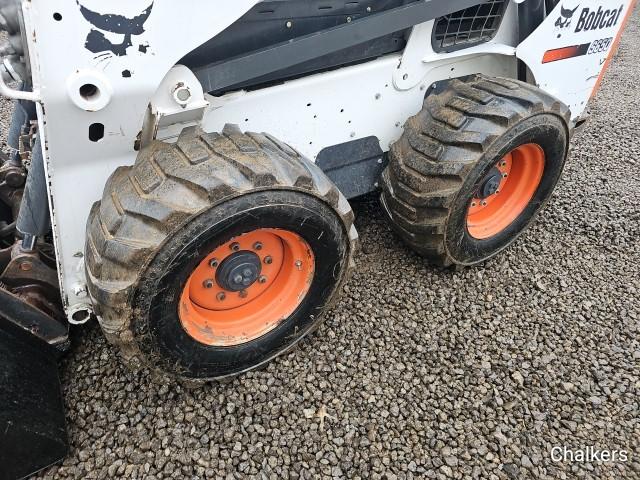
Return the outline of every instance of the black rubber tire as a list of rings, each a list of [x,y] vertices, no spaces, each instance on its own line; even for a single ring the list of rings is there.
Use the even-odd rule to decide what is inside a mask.
[[[549,199],[561,175],[568,150],[570,114],[566,106],[541,90],[528,84],[514,80],[474,75],[466,78],[449,80],[440,93],[428,95],[420,112],[406,122],[402,137],[390,148],[389,164],[383,173],[381,203],[393,228],[408,245],[432,263],[443,266],[457,265],[466,266],[483,262],[505,248],[519,236]],[[478,240],[469,235],[466,224],[466,216],[470,201],[480,182],[497,161],[516,147],[528,143],[537,143],[544,149],[545,167],[542,179],[530,203],[516,220],[498,234],[484,240]]]
[[[222,134],[206,134],[192,127],[183,131],[175,145],[157,142],[140,152],[134,167],[119,167],[108,180],[102,200],[94,205],[88,223],[86,257],[89,291],[106,338],[120,346],[126,360],[134,366],[144,364],[171,376],[192,380],[208,380],[237,374],[259,366],[289,349],[319,324],[323,313],[335,299],[352,266],[357,234],[353,225],[353,213],[346,199],[320,169],[286,145],[265,134],[243,133],[235,126],[226,126]],[[311,287],[296,311],[275,329],[250,342],[230,347],[212,347],[196,341],[183,329],[178,316],[178,299],[188,276],[207,254],[233,237],[256,228],[284,228],[295,232],[306,240],[318,260]]]

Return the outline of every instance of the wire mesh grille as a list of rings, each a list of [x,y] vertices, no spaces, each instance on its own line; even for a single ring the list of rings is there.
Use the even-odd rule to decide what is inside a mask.
[[[507,0],[490,0],[475,6],[438,18],[435,23],[432,39],[433,47],[436,52],[451,51],[467,47],[490,40],[494,37],[499,27],[507,5]]]

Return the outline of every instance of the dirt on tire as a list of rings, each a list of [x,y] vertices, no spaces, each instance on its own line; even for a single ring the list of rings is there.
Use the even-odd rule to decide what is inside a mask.
[[[320,169],[289,146],[266,134],[243,133],[235,126],[227,124],[222,133],[207,133],[195,128],[184,129],[175,145],[156,141],[141,151],[134,165],[119,167],[108,179],[101,202],[94,204],[88,222],[85,258],[89,290],[104,333],[109,341],[119,346],[126,362],[133,367],[150,363],[137,344],[145,339],[137,337],[132,324],[135,314],[131,307],[135,292],[147,267],[165,243],[190,220],[215,206],[248,193],[269,190],[286,190],[305,193],[321,200],[337,213],[349,237],[348,265],[352,268],[357,239],[352,209],[346,199]],[[336,281],[335,297],[346,277],[346,273]]]
[[[466,208],[466,198],[461,198],[461,192],[471,173],[481,162],[486,162],[497,142],[524,120],[540,115],[548,115],[568,126],[570,116],[568,110],[562,103],[533,86],[514,80],[474,75],[469,77],[446,82],[438,92],[427,96],[421,111],[406,122],[403,135],[392,146],[389,153],[389,164],[383,173],[381,183],[381,203],[393,228],[408,245],[431,263],[442,266],[457,264],[469,265],[485,260],[488,255],[479,255],[469,261],[462,261],[454,257],[447,246],[447,238],[450,219],[455,209]],[[502,248],[516,238],[510,238],[503,242]]]

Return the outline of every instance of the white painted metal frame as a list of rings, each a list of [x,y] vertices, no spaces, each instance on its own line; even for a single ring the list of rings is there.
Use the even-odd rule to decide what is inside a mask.
[[[509,5],[501,28],[493,41],[470,48],[446,54],[434,53],[431,44],[432,21],[414,27],[405,50],[373,61],[327,73],[314,75],[261,90],[236,92],[220,97],[207,96],[211,105],[206,111],[201,125],[205,131],[220,131],[226,122],[238,124],[243,130],[266,131],[288,143],[313,160],[324,147],[370,136],[377,136],[383,151],[387,151],[392,143],[400,137],[405,121],[420,110],[427,88],[436,81],[482,72],[492,76],[516,77],[515,39],[516,5]],[[159,137],[169,140],[177,131],[159,132]]]
[[[68,0],[32,0],[23,2],[33,77],[34,89],[40,92],[44,109],[40,119],[40,129],[47,140],[44,154],[49,184],[54,235],[63,300],[68,314],[79,308],[89,308],[86,298],[78,298],[73,294],[74,286],[85,283],[83,257],[86,222],[92,204],[99,199],[106,180],[117,166],[132,164],[135,160],[134,144],[142,128],[149,102],[167,73],[183,56],[231,24],[259,0],[236,0],[229,2],[203,0],[155,1],[151,14],[144,26],[146,32],[132,38],[134,45],[128,49],[126,56],[93,54],[84,47],[92,26],[83,16],[76,2]],[[132,18],[147,8],[152,0],[82,0],[82,5],[102,13],[113,12]],[[102,99],[96,104],[87,105],[76,87],[82,82],[102,85]],[[91,142],[88,137],[89,125],[100,122],[105,128],[105,136],[100,142]],[[104,34],[114,42],[122,42],[122,36]],[[125,70],[129,70],[130,77],[122,76]]]
[[[534,32],[517,47],[517,56],[527,64],[533,73],[538,86],[561,100],[570,108],[573,120],[578,119],[584,112],[590,99],[593,95],[607,58],[611,55],[614,41],[620,33],[627,14],[634,7],[636,0],[606,0],[587,2],[579,0],[564,0],[558,4],[554,10]],[[587,12],[597,15],[598,8],[602,11],[622,9],[616,23],[608,27],[586,29],[580,27],[579,20],[582,15],[588,18]],[[545,52],[551,49],[588,44],[589,48],[585,54],[559,61],[542,63]],[[570,22],[564,27],[560,27],[555,23],[561,16],[561,7],[575,11]],[[611,39],[606,49],[595,48],[594,42]]]
[[[556,16],[555,11],[525,43],[517,47],[517,4],[511,3],[496,38],[491,42],[448,54],[438,54],[431,48],[432,21],[415,27],[403,54],[393,54],[365,63],[298,79],[260,90],[234,92],[217,98],[206,94],[190,70],[176,65],[180,58],[227,27],[259,0],[212,1],[208,0],[155,0],[142,34],[132,37],[132,45],[123,56],[90,53],[84,46],[92,25],[83,17],[75,0],[31,0],[23,3],[35,90],[43,101],[38,110],[45,155],[54,232],[64,304],[69,315],[80,309],[91,309],[87,299],[72,293],[85,283],[83,260],[86,221],[92,204],[99,199],[108,176],[119,166],[135,162],[134,144],[147,142],[154,137],[172,142],[186,125],[200,124],[205,131],[220,131],[225,123],[236,123],[244,130],[267,131],[314,159],[323,148],[372,135],[378,138],[384,151],[401,135],[403,122],[420,110],[426,89],[435,81],[475,73],[515,78],[518,56],[526,62],[540,86],[572,106],[573,117],[578,117],[589,85],[578,85],[564,68],[540,64],[545,50],[559,45],[558,39],[549,34]],[[151,0],[81,0],[86,7],[106,14],[110,10],[131,19],[149,7]],[[89,125],[96,123],[104,124],[105,137],[96,143],[89,140]],[[99,94],[81,95],[81,87],[86,84],[98,86]],[[112,43],[123,42],[122,36],[104,34]]]

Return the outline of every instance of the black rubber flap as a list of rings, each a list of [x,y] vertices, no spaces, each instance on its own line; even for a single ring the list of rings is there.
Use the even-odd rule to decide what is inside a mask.
[[[68,451],[68,443],[60,384],[55,353],[53,348],[27,331],[16,326],[0,316],[0,480],[12,480],[24,478],[63,459]]]

